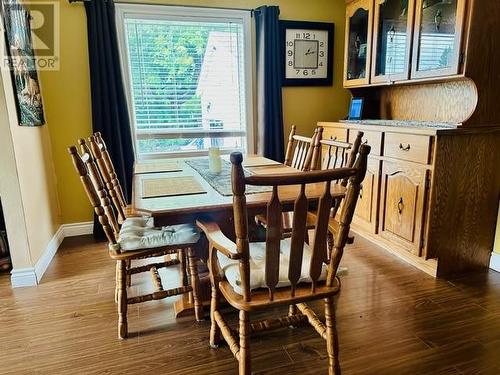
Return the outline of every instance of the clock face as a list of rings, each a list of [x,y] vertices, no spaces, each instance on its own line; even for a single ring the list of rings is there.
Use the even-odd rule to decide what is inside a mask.
[[[286,79],[323,79],[328,77],[328,31],[324,30],[286,29]]]

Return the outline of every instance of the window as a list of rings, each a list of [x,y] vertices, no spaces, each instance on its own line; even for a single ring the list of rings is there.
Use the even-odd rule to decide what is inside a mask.
[[[233,151],[253,152],[252,64],[251,51],[250,12],[244,11],[184,7],[125,4],[117,4],[117,24],[124,75],[135,141],[136,154],[140,158],[206,154],[209,147],[217,146],[225,153]]]

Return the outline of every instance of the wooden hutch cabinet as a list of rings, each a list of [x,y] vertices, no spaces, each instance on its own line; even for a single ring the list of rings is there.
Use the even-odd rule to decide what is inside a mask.
[[[344,84],[355,97],[364,97],[368,119],[357,121],[319,122],[324,129],[323,137],[352,141],[360,130],[364,132],[364,141],[372,147],[368,168],[352,227],[354,231],[378,244],[399,257],[434,276],[447,276],[488,267],[493,246],[500,193],[500,22],[500,8],[497,0],[356,0],[346,2],[346,44]]]

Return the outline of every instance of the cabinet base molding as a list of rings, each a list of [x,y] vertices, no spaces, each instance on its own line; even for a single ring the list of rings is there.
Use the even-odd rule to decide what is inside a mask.
[[[437,277],[438,261],[434,259],[425,260],[422,258],[415,257],[415,256],[405,250],[396,248],[394,244],[377,235],[368,233],[360,229],[353,225],[351,229],[355,234],[361,236],[366,239],[379,246],[393,255],[399,258],[405,262],[417,268],[431,276],[435,278]]]

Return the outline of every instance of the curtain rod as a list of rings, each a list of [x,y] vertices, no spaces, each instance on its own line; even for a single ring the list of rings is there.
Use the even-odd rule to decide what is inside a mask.
[[[233,8],[204,6],[190,5],[168,4],[146,3],[141,2],[123,1],[115,1],[115,4],[127,4],[148,5],[152,5],[173,6],[189,8],[193,8],[216,9],[221,9],[232,10],[247,11],[252,13],[252,14],[257,11],[256,9],[242,8]],[[69,3],[79,3],[90,2],[93,0],[69,0]]]

